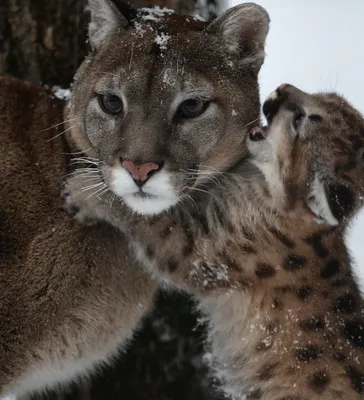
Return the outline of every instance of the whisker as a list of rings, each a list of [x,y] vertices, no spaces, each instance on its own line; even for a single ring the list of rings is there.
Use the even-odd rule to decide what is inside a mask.
[[[71,153],[63,152],[59,154],[66,155],[74,155],[83,154],[88,151],[91,150],[91,146],[90,148],[80,151],[76,152],[69,152]]]
[[[36,131],[37,133],[47,131],[66,123],[73,121],[77,119],[77,117],[72,118],[67,120],[65,120],[61,122],[51,126],[49,128],[41,129],[43,130],[38,130]]]
[[[90,194],[86,199],[87,200],[93,196],[98,194],[100,191],[104,190],[104,186],[106,186],[104,183],[103,186],[99,189],[95,191],[96,192]]]
[[[255,120],[253,120],[245,125],[244,127],[246,127],[250,125],[255,123],[256,122],[260,121],[260,117],[256,118]]]
[[[63,134],[68,131],[80,125],[76,124],[72,126],[59,133],[53,137],[47,140],[47,142],[49,142],[55,139]]]
[[[106,189],[104,189],[101,193],[100,192],[97,196],[100,200],[102,196],[108,192],[110,191],[108,190],[110,190],[107,186]]]
[[[110,209],[111,209],[116,196],[115,193],[112,192],[111,200],[110,201],[109,206],[110,204]]]
[[[209,169],[221,175],[222,175],[228,174],[227,175],[230,173],[224,172],[223,172],[211,166],[210,166],[203,164],[198,165],[203,168]]]
[[[102,182],[100,183],[94,184],[87,186],[86,186],[81,189],[81,193],[82,192],[88,191],[97,187],[101,187],[100,186],[105,184]]]
[[[97,158],[85,156],[83,157],[77,157],[73,159],[76,160],[91,160],[100,162],[101,161]]]
[[[99,170],[94,168],[81,168],[83,169],[78,169],[67,174],[63,176],[63,178],[75,176],[77,175],[84,176],[90,175],[95,173],[99,175]]]
[[[72,160],[71,159],[70,164],[89,164],[97,166],[101,163],[100,162],[85,158],[76,158]]]
[[[212,193],[202,189],[194,187],[188,187],[188,189],[197,191],[213,196],[213,194]]]

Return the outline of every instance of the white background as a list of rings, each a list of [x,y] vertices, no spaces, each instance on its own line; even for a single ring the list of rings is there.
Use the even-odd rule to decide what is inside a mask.
[[[344,96],[360,111],[364,114],[364,0],[303,0],[299,1],[291,0],[257,0],[254,2],[266,8],[271,18],[271,24],[266,46],[266,59],[260,74],[261,94],[262,100],[281,83],[291,83],[308,92],[323,91],[336,91]],[[356,262],[356,269],[364,290],[364,211],[359,214],[348,235],[348,243]],[[244,2],[230,0],[228,7]]]

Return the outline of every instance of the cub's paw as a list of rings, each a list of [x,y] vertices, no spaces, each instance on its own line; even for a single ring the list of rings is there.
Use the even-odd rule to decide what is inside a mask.
[[[61,195],[63,206],[62,204],[62,209],[71,215],[78,221],[84,225],[93,225],[102,219],[102,211],[104,206],[101,199],[91,190],[88,190],[89,184],[85,178],[79,174],[68,179],[65,183]]]

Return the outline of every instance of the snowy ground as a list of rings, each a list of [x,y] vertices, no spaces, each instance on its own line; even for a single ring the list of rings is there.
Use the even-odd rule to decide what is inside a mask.
[[[363,44],[364,32],[363,18],[364,12],[364,0],[351,0],[344,2],[340,0],[305,0],[300,2],[289,0],[254,0],[259,4],[266,8],[271,18],[271,29],[268,37],[266,50],[267,58],[260,74],[261,92],[262,100],[278,85],[285,82],[293,84],[309,92],[334,90],[347,97],[354,106],[364,113],[364,76],[363,72],[364,58]],[[355,260],[359,279],[364,291],[364,212],[361,212],[348,235],[348,242]],[[238,4],[244,1],[229,0],[229,7]]]

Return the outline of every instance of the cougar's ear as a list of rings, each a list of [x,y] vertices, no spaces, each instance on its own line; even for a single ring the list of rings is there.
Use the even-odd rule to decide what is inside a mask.
[[[311,184],[309,192],[306,201],[308,207],[316,216],[320,220],[324,223],[334,226],[338,225],[339,221],[334,215],[332,210],[330,206],[330,202],[328,196],[328,192],[321,177],[316,173],[314,178]]]
[[[208,26],[207,31],[216,33],[222,35],[226,44],[228,52],[238,57],[241,62],[251,64],[258,73],[264,61],[264,50],[266,37],[268,33],[270,20],[269,15],[263,7],[253,3],[245,3],[229,9],[215,20]]]
[[[118,1],[118,5],[114,2],[110,0],[88,0],[91,15],[91,19],[89,25],[89,39],[93,50],[97,50],[100,46],[111,33],[118,29],[127,29],[131,24],[137,13],[132,7],[125,3]]]

